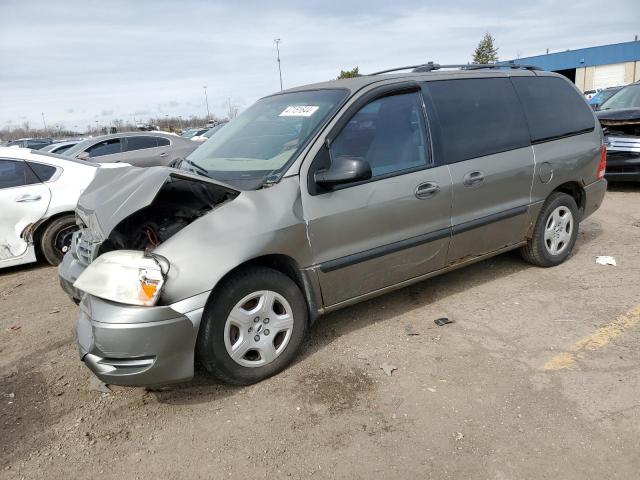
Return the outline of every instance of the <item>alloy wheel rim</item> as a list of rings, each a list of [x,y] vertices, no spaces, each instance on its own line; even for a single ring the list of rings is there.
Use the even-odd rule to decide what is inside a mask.
[[[564,252],[568,247],[570,243],[574,227],[574,220],[570,209],[564,206],[560,206],[553,210],[547,219],[544,232],[544,241],[547,251],[552,255],[558,255]]]
[[[293,313],[290,304],[281,294],[268,290],[261,290],[250,294],[241,299],[232,309],[227,318],[224,330],[224,341],[227,352],[233,361],[240,365],[247,367],[261,367],[271,363],[282,354],[290,341],[294,325]]]

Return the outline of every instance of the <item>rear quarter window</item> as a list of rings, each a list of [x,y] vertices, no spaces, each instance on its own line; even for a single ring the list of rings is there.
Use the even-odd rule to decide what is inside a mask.
[[[440,163],[454,163],[474,158],[507,151],[528,146],[530,142],[526,121],[516,93],[508,78],[484,78],[480,79],[462,79],[433,81],[425,83],[426,102],[432,111],[432,131],[436,132],[434,142],[443,158],[436,160]]]
[[[592,109],[588,105],[582,95],[570,84],[562,78],[552,77],[513,77],[512,81],[522,103],[531,135],[532,142],[540,142],[591,131],[595,126],[595,120]]]
[[[33,171],[41,182],[45,182],[51,179],[55,173],[57,169],[53,166],[40,163],[32,162],[26,162]]]

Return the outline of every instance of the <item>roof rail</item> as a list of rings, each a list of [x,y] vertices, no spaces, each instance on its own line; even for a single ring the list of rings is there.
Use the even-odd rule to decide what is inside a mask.
[[[442,65],[432,62],[428,62],[428,63],[416,65],[393,68],[380,71],[369,74],[370,75],[376,75],[398,71],[407,70],[411,69],[414,73],[423,72],[429,72],[442,69],[451,69],[455,68],[463,70],[488,69],[497,69],[501,68],[514,69],[537,70],[542,70],[541,68],[531,65],[523,65],[512,63],[490,64],[462,64]]]

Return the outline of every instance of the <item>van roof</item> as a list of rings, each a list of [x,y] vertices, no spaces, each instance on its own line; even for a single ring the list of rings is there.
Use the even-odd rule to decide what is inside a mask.
[[[546,71],[529,69],[493,68],[483,68],[448,70],[435,70],[427,72],[410,72],[375,74],[366,74],[351,78],[333,80],[300,86],[285,90],[281,93],[309,90],[337,88],[344,88],[354,92],[362,88],[375,83],[392,80],[412,80],[419,81],[440,80],[456,78],[508,77],[515,76],[558,76],[565,78],[558,74]]]

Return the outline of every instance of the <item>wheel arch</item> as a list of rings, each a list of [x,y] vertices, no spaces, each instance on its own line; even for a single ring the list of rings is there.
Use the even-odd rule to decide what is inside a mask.
[[[35,227],[31,233],[31,243],[33,244],[37,254],[39,258],[42,256],[41,245],[42,236],[47,227],[54,221],[60,218],[67,216],[75,216],[75,211],[61,211],[43,219],[42,219],[33,226]]]
[[[300,289],[306,301],[309,321],[309,325],[313,324],[320,314],[321,298],[319,287],[314,271],[302,269],[299,265],[292,257],[282,254],[267,254],[261,256],[255,257],[240,264],[229,271],[219,280],[210,295],[210,298],[214,296],[217,289],[222,284],[232,275],[240,270],[258,266],[270,268],[279,272],[290,278]]]
[[[585,209],[586,203],[586,196],[585,191],[583,187],[579,182],[575,181],[569,181],[571,182],[566,182],[556,187],[550,194],[550,195],[555,192],[559,192],[567,194],[572,197],[575,201],[579,211],[582,216]]]

